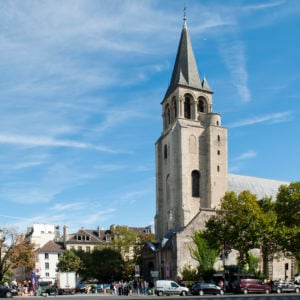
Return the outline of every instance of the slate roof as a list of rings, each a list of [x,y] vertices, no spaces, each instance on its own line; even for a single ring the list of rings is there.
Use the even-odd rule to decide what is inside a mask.
[[[71,243],[84,244],[96,244],[104,242],[106,242],[107,233],[111,234],[113,229],[112,227],[116,225],[112,225],[110,229],[102,230],[104,229],[83,229],[83,228],[74,233],[69,234],[69,237],[66,243],[71,244]],[[146,231],[148,227],[128,227],[128,230],[132,230],[139,234],[146,233],[150,233]],[[82,239],[80,240],[77,239],[77,236],[89,236],[89,240]]]
[[[233,191],[238,194],[245,190],[249,190],[253,194],[257,195],[257,199],[259,200],[265,197],[271,197],[275,200],[278,192],[278,188],[282,185],[287,185],[291,182],[262,178],[248,176],[232,174],[228,174],[228,191]]]
[[[57,243],[53,241],[48,241],[45,245],[38,249],[38,253],[47,253],[51,252],[58,253],[62,253],[64,252],[64,248],[62,243]]]

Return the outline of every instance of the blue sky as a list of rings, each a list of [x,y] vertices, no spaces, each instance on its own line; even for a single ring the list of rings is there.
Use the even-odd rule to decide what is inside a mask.
[[[138,0],[79,0],[11,1],[0,1],[0,199],[1,203],[0,226],[13,226],[23,233],[33,222],[69,226],[71,232],[80,228],[107,228],[112,224],[135,226],[153,225],[155,211],[155,165],[154,144],[162,132],[161,101],[168,87],[183,23],[183,6],[187,6],[187,23],[201,78],[204,74],[214,92],[213,110],[222,115],[222,125],[228,128],[229,169],[231,173],[289,181],[299,181],[300,161],[299,157],[300,43],[300,0],[256,0],[251,1],[217,0],[162,1]]]

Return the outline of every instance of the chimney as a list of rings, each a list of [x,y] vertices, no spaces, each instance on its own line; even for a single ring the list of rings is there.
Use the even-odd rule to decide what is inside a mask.
[[[65,225],[64,224],[63,231],[63,241],[65,249],[66,247],[66,243],[69,237],[68,236],[68,227]]]

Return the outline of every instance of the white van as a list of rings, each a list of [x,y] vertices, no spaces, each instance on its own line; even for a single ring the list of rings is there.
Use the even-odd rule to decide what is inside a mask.
[[[184,296],[188,295],[189,291],[189,290],[187,287],[181,286],[177,283],[175,281],[167,280],[157,280],[155,284],[155,294],[159,296],[166,295],[179,295]]]

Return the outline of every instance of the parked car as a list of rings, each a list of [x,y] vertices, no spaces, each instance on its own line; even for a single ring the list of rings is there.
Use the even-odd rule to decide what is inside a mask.
[[[178,295],[185,296],[189,293],[189,289],[187,287],[181,286],[177,283],[175,281],[167,280],[157,280],[155,284],[155,294],[159,295],[157,296],[168,295]]]
[[[13,292],[11,288],[2,286],[1,284],[0,287],[0,297],[3,298],[12,298],[13,296]]]
[[[51,285],[53,286],[48,287],[45,291],[46,294],[51,295],[55,295],[55,296],[59,294],[59,292],[56,285]]]
[[[99,285],[92,285],[90,288],[91,293],[103,293],[104,291],[102,287],[100,286],[102,285],[97,284]]]
[[[261,280],[260,279],[256,279],[250,278],[252,279],[236,279],[232,284],[232,291],[235,293],[242,293],[246,294],[251,293],[270,293],[271,289],[270,285],[266,284]]]
[[[82,283],[78,283],[76,286],[75,291],[75,293],[87,293],[87,288],[86,284]]]
[[[285,292],[292,292],[299,293],[300,291],[300,285],[289,281],[274,281],[271,285],[271,291],[274,292],[280,293]]]
[[[191,288],[191,294],[194,295],[200,295],[209,294],[218,295],[222,295],[224,294],[224,290],[219,286],[215,284],[211,283],[204,283],[198,282],[194,284],[193,284]]]

